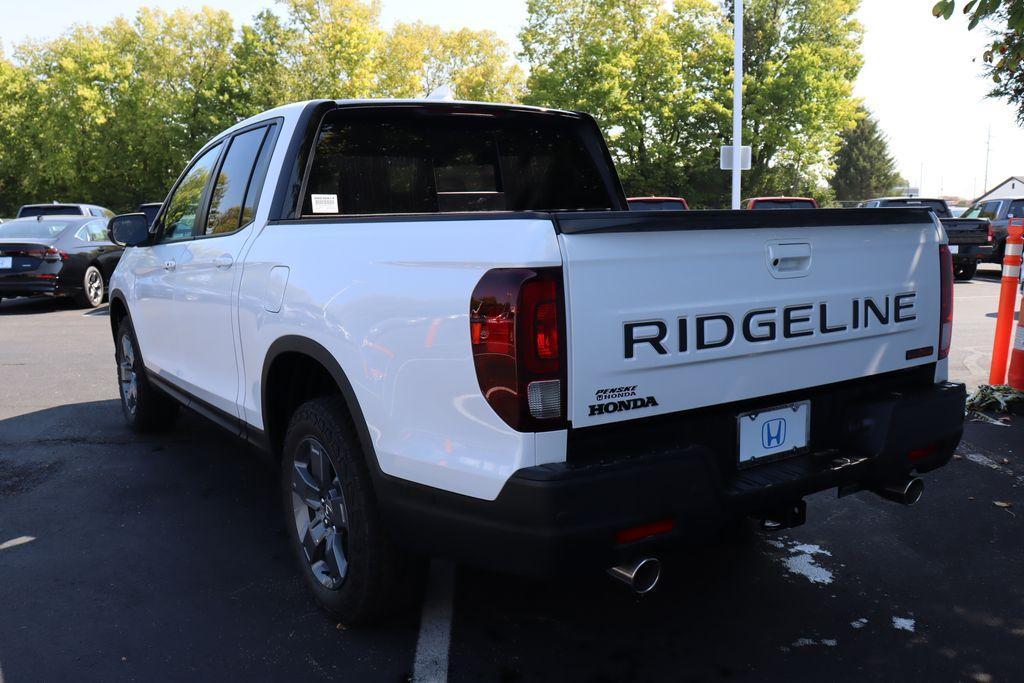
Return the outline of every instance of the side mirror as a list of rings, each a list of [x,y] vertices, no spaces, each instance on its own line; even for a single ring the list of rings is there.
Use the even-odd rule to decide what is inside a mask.
[[[143,245],[149,240],[149,222],[144,213],[133,213],[114,216],[108,223],[108,234],[110,241],[120,246],[131,247]]]
[[[1015,217],[1016,216],[1012,213],[1009,213],[1007,216],[1008,219],[1014,219]]]

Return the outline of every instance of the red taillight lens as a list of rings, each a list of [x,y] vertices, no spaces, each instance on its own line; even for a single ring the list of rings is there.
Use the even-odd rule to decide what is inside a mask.
[[[991,242],[990,243],[994,241],[994,235],[992,227],[991,222],[989,222],[988,227],[988,242]]]
[[[948,245],[939,245],[940,292],[940,320],[938,352],[938,360],[948,357],[951,344],[953,320],[953,270],[951,254]]]
[[[539,268],[535,269],[498,269],[487,272],[473,291],[470,307],[470,334],[475,366],[481,391],[492,408],[510,426],[520,431],[544,431],[565,428],[565,365],[562,344],[564,325],[561,268]]]
[[[67,253],[58,250],[52,246],[45,249],[33,249],[24,251],[25,255],[37,258],[45,262],[58,262],[65,261],[69,258]]]

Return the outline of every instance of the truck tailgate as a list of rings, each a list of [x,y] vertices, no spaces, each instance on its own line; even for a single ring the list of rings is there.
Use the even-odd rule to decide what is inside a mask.
[[[569,345],[568,414],[575,428],[709,406],[833,383],[936,361],[940,300],[939,244],[945,236],[927,210],[859,210],[733,212],[558,214],[556,218],[565,270]]]

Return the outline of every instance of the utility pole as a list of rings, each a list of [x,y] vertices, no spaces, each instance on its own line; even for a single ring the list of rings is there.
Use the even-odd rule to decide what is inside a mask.
[[[988,183],[989,168],[991,145],[991,125],[989,125],[988,129],[986,147],[986,160],[984,178],[983,192],[987,192],[989,188]]]
[[[734,51],[733,116],[732,171],[732,210],[740,210],[741,198],[742,106],[743,64],[742,60],[743,52],[743,0],[734,0]]]

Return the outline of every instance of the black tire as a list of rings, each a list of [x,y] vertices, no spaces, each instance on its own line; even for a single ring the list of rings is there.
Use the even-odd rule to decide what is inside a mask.
[[[306,584],[320,607],[345,625],[377,621],[405,607],[416,594],[422,574],[420,563],[399,550],[388,537],[378,510],[370,476],[353,426],[340,396],[313,399],[303,404],[291,416],[283,447],[281,484],[283,508],[290,543]]]
[[[101,272],[95,265],[88,267],[83,275],[82,287],[82,291],[75,294],[74,299],[79,306],[86,308],[95,308],[102,304],[106,294],[106,288],[104,279]]]
[[[169,428],[173,423],[178,413],[180,405],[175,400],[159,390],[149,382],[135,335],[129,319],[125,318],[119,325],[115,346],[115,357],[117,364],[119,390],[122,410],[126,421],[133,430],[140,432],[160,431]]]
[[[965,263],[954,264],[954,279],[960,281],[968,281],[973,279],[976,273],[978,267],[976,262]]]

